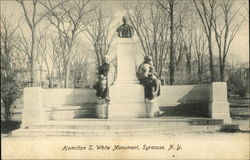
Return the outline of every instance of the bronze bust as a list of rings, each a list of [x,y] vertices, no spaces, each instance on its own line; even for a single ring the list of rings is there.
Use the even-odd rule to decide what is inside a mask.
[[[125,16],[124,15],[122,19],[123,23],[119,28],[118,26],[117,33],[118,31],[118,36],[121,38],[131,38],[133,35],[133,27],[127,24],[127,20]]]

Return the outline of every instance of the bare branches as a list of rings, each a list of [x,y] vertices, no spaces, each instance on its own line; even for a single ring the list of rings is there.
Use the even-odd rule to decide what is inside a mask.
[[[47,16],[49,16],[47,15],[51,12],[47,12],[47,13],[41,15],[37,21],[36,20],[37,25],[40,21],[41,23],[41,20],[45,18]],[[62,4],[68,2],[66,0],[64,1],[62,1],[56,5],[51,8],[51,10],[54,10],[62,5]],[[44,2],[43,4],[42,0],[37,0],[40,4],[44,6]]]
[[[135,5],[129,7],[131,8],[127,8],[127,13],[130,21],[136,32],[140,42],[142,48],[144,52],[144,55],[148,55],[152,56],[156,69],[159,75],[161,75],[163,66],[165,65],[166,60],[168,52],[167,47],[168,49],[169,29],[169,25],[168,16],[164,10],[162,10],[156,2],[152,2],[144,3],[139,2]]]
[[[53,1],[50,0],[46,1],[40,1],[41,5],[43,5],[46,10],[48,13],[45,17],[56,30],[56,34],[58,38],[59,46],[61,53],[62,57],[65,76],[64,79],[64,85],[66,88],[69,86],[70,64],[72,60],[73,60],[76,53],[74,50],[77,40],[81,31],[81,25],[86,23],[86,18],[89,13],[94,9],[92,8],[88,8],[88,6],[89,0],[75,0],[71,1],[65,0],[59,1],[61,0]]]
[[[103,14],[102,9],[101,7],[97,7],[87,18],[87,23],[83,23],[83,28],[82,26],[81,30],[88,38],[92,44],[95,53],[97,58],[98,66],[100,66],[104,55],[105,55],[109,54],[111,47],[111,45],[115,37],[115,33],[110,33],[111,25],[114,19],[113,17],[108,17],[104,15]]]
[[[37,80],[36,67],[36,56],[37,58],[36,47],[37,44],[36,39],[36,32],[37,24],[41,22],[41,21],[48,13],[49,12],[45,12],[45,14],[41,16],[37,19],[38,14],[37,10],[38,8],[38,4],[42,4],[43,3],[37,3],[42,1],[37,0],[32,0],[32,2],[28,2],[23,0],[17,0],[17,2],[21,5],[24,15],[24,16],[29,27],[31,32],[31,39],[32,39],[30,47],[30,53],[31,65],[30,63],[31,68],[30,73],[31,71],[31,85],[33,86],[37,86],[38,84]],[[32,10],[31,15],[28,15],[27,6],[28,5],[24,3],[32,3]],[[62,4],[59,4],[55,6],[51,9],[53,10],[61,5]]]
[[[15,25],[13,25],[12,14],[9,15],[11,16],[7,16],[4,14],[2,14],[1,19],[1,32],[0,36],[1,38],[1,67],[3,75],[4,76],[9,77],[7,76],[12,76],[13,74],[17,75],[17,71],[19,74],[19,71],[27,69],[25,68],[27,67],[22,64],[25,64],[25,55],[20,52],[17,45],[18,39],[17,32],[20,27],[20,21]]]
[[[239,17],[237,17],[242,6],[241,6],[235,10],[235,1],[231,0],[219,0],[218,3],[217,14],[219,14],[219,16],[214,17],[213,20],[213,27],[215,34],[216,43],[218,47],[219,53],[220,74],[220,80],[224,82],[224,71],[226,59],[227,55],[228,55],[229,49],[234,38],[241,26],[244,21],[245,18],[242,18],[238,23],[235,19]]]
[[[18,3],[20,3],[22,7],[24,13],[25,18],[30,28],[32,28],[33,25],[32,26],[31,19],[29,18],[26,7],[25,8],[24,1],[23,0],[17,0]],[[34,18],[32,18],[33,20]],[[33,17],[35,17],[33,16]]]
[[[215,0],[207,0],[209,1],[201,0],[193,0],[195,7],[198,13],[203,25],[206,36],[208,41],[208,45],[210,58],[210,66],[211,80],[212,82],[215,81],[214,69],[213,61],[213,57],[212,40],[212,34],[213,24],[213,20],[215,16],[215,13],[216,9],[218,6]]]
[[[168,2],[164,8],[164,5],[158,1],[158,5],[159,3],[160,5],[163,9],[164,10],[165,10],[167,14],[168,12],[170,19],[169,17],[170,21],[170,44],[169,48],[170,52],[169,61],[170,65],[169,63],[170,80],[170,85],[174,84],[175,78],[174,74],[175,72],[174,55],[175,54],[174,39],[175,32],[174,29],[174,15],[176,4],[176,0],[169,0],[166,2]]]

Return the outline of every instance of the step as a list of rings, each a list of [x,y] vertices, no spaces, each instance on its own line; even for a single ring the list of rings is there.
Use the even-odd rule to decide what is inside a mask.
[[[175,119],[177,120],[171,119],[164,119],[156,118],[152,119],[142,118],[140,119],[122,119],[118,120],[98,119],[89,119],[70,121],[52,121],[45,123],[38,124],[30,126],[29,128],[34,129],[51,129],[55,128],[66,129],[127,129],[148,128],[169,127],[174,127],[172,128],[194,125],[221,125],[223,122],[223,120],[215,119]]]
[[[229,124],[222,124],[221,127],[221,131],[226,132],[236,132],[240,130],[239,125],[240,124],[231,123]]]
[[[146,118],[124,119],[115,120],[105,119],[84,119],[68,121],[51,121],[34,125],[32,125],[28,128],[16,130],[11,134],[14,136],[85,136],[113,135],[153,135],[176,134],[188,133],[201,132],[216,132],[221,130],[221,125],[223,124],[223,120],[217,119],[201,118],[197,118],[189,119],[191,118],[183,119],[178,118],[174,119],[161,118],[151,118],[153,119]]]
[[[138,136],[136,135],[145,136],[160,135],[171,134],[175,134],[194,133],[207,132],[211,133],[212,132],[216,132],[220,131],[221,127],[221,126],[217,125],[207,126],[201,125],[203,126],[193,126],[166,128],[157,128],[151,129],[153,128],[139,129],[110,129],[90,130],[85,130],[65,129],[20,129],[12,132],[12,136],[16,137],[20,136],[24,137],[49,136],[122,136]]]
[[[181,104],[169,106],[161,106],[158,108],[162,111],[164,111],[164,116],[188,116],[199,117],[197,116],[207,117],[208,115],[208,104],[206,103],[192,103],[190,104]]]

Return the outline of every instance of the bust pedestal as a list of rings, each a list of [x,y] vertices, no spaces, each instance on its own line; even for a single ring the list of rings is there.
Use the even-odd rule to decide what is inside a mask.
[[[146,107],[144,95],[144,89],[142,85],[140,85],[138,80],[136,76],[136,57],[134,47],[134,42],[132,38],[119,38],[117,46],[118,46],[117,51],[117,78],[113,86],[110,87],[110,98],[111,100],[109,104],[108,111],[108,118],[137,118],[146,116]]]

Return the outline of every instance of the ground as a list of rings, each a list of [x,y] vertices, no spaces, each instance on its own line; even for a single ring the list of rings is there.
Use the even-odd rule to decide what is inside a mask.
[[[240,125],[240,129],[243,130],[248,131],[249,133],[250,129],[250,123],[249,125],[250,117],[250,107],[249,105],[250,101],[249,97],[247,98],[234,97],[230,97],[229,99],[230,107],[230,114],[233,121],[235,123]]]
[[[195,134],[175,135],[135,137],[83,137],[45,137],[33,138],[29,137],[25,138],[12,138],[4,137],[2,143],[2,157],[5,159],[19,159],[23,158],[30,159],[36,159],[40,158],[45,159],[107,159],[151,159],[223,159],[249,159],[249,133],[210,133],[208,134]]]

